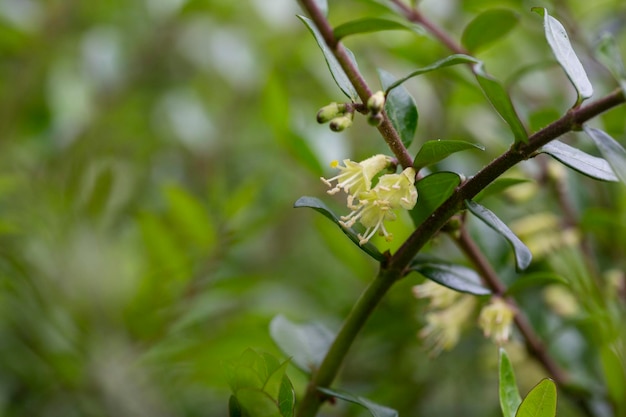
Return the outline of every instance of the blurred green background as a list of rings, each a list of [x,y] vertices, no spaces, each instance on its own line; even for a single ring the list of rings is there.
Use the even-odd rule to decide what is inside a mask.
[[[221,365],[250,347],[282,356],[268,336],[268,322],[278,313],[297,321],[318,320],[336,330],[377,266],[350,243],[334,225],[312,211],[291,209],[294,201],[303,194],[321,197],[341,213],[342,199],[328,197],[318,177],[331,174],[330,160],[360,159],[385,150],[384,143],[361,117],[347,133],[335,134],[314,122],[318,108],[343,98],[331,79],[316,43],[295,15],[301,12],[295,0],[115,0],[92,2],[73,0],[0,0],[0,416],[226,416],[229,391]],[[455,351],[431,359],[417,338],[424,304],[410,296],[415,277],[398,284],[375,314],[351,352],[338,385],[400,410],[401,415],[498,415],[495,348],[472,328]],[[603,29],[613,30],[623,48],[625,7],[621,1],[583,2],[472,1],[423,1],[423,11],[458,39],[464,26],[479,12],[495,5],[520,12],[520,25],[506,38],[479,56],[497,78],[515,80],[515,71],[526,65],[551,59],[539,18],[529,7],[545,5],[570,28],[599,96],[617,85],[599,65],[585,55]],[[483,144],[488,151],[451,157],[435,168],[470,175],[509,145],[511,137],[467,72],[458,67],[407,83],[417,102],[421,120],[412,153],[424,139],[460,139]],[[581,216],[595,209],[588,226],[605,252],[599,261],[603,268],[624,268],[625,228],[626,197],[620,185],[600,184],[571,173],[570,195]],[[406,32],[388,32],[347,39],[373,89],[377,89],[376,67],[400,76],[449,54],[431,38]],[[573,104],[574,92],[555,66],[510,85],[521,116],[539,128]],[[489,206],[506,220],[557,208],[536,189],[523,205],[495,198]],[[395,16],[385,7],[373,1],[330,2],[333,25],[363,16]],[[478,239],[507,280],[515,277],[510,251],[487,230]],[[623,143],[625,111],[619,108],[603,116],[601,125]],[[537,382],[541,372],[529,361],[519,377],[525,390]],[[451,260],[463,260],[444,238],[430,249]],[[409,220],[401,219],[394,225],[395,247],[412,231]],[[358,408],[341,405],[325,408],[326,415],[363,416]],[[299,393],[306,378],[294,368],[288,371]],[[513,172],[519,176],[533,175],[537,168],[534,161]]]

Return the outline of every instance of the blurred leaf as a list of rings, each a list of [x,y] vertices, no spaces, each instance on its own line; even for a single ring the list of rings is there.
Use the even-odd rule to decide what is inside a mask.
[[[530,251],[520,239],[513,233],[509,227],[492,212],[483,206],[473,201],[467,200],[465,202],[469,211],[502,236],[509,242],[514,250],[517,268],[523,270],[528,267],[532,259],[532,255]]]
[[[424,143],[418,152],[414,160],[414,168],[418,171],[422,168],[440,161],[444,159],[451,154],[465,150],[474,149],[484,150],[485,148],[481,145],[475,144],[468,142],[452,140],[433,140]]]
[[[614,37],[608,33],[604,33],[597,48],[600,61],[606,66],[618,82],[624,94],[626,94],[626,69],[618,46]]]
[[[399,134],[403,144],[408,148],[412,142],[416,131],[419,117],[417,108],[414,99],[404,87],[400,87],[388,93],[386,97],[385,106],[385,110],[393,126]],[[383,89],[388,89],[389,85],[393,84],[396,80],[391,74],[379,68],[378,73]]]
[[[238,401],[236,397],[232,394],[229,399],[229,417],[243,417],[242,411]]]
[[[536,272],[524,275],[513,282],[506,291],[507,295],[513,295],[518,294],[523,290],[533,287],[540,287],[552,284],[562,284],[567,285],[568,283],[565,279],[555,273],[546,271],[547,272]]]
[[[602,155],[606,160],[619,180],[626,185],[626,151],[619,143],[606,133],[604,131],[584,125],[583,129],[587,135],[591,137],[600,151]]]
[[[326,388],[318,388],[318,390],[324,393],[337,398],[360,405],[368,410],[373,417],[398,417],[398,412],[392,409],[375,403],[365,398],[353,395],[344,391],[340,391]]]
[[[519,20],[519,15],[511,10],[505,9],[491,9],[485,11],[476,17],[468,24],[463,33],[462,38],[462,43],[465,48],[472,52],[482,49],[494,42],[501,39],[516,26]]]
[[[478,202],[490,196],[501,194],[505,190],[516,185],[530,182],[530,179],[518,178],[501,178],[496,179],[484,188],[475,196],[473,200]]]
[[[544,379],[530,391],[520,405],[515,417],[555,417],[556,415],[557,394],[556,387],[553,381],[549,379]]]
[[[457,173],[447,172],[438,172],[423,178],[416,182],[416,188],[418,192],[418,200],[415,206],[410,212],[411,217],[416,227],[417,227],[427,218],[433,213],[435,209],[441,205],[447,198],[451,196],[455,189],[460,183],[460,178]]]
[[[294,413],[296,397],[295,396],[295,392],[290,380],[284,374],[282,381],[278,398],[278,402],[280,411],[283,417],[292,417]]]
[[[180,231],[186,238],[191,240],[195,244],[206,250],[212,248],[217,239],[217,234],[215,226],[209,217],[207,211],[201,204],[198,199],[179,186],[173,185],[165,187],[165,195],[168,202],[170,216],[178,231]]]
[[[623,361],[615,351],[613,347],[606,344],[600,347],[600,360],[611,400],[616,404],[620,404],[619,409],[624,409],[626,402],[626,396],[623,395],[626,391],[626,368]]]
[[[332,52],[325,42],[323,37],[311,19],[299,15],[298,18],[303,21],[316,40],[323,53],[330,71],[335,81],[344,94],[353,101],[357,101],[359,97],[357,92]],[[346,47],[346,52],[348,53],[354,64],[356,67],[356,61],[353,54]]]
[[[557,140],[555,140],[542,147],[538,152],[545,153],[553,157],[567,166],[589,177],[600,180],[613,182],[618,180],[610,165],[605,159],[593,156],[588,154]]]
[[[436,62],[426,67],[413,71],[408,75],[393,82],[386,87],[384,87],[387,94],[394,89],[409,79],[438,69],[461,64],[476,64],[482,61],[470,56],[461,54],[454,54]]]
[[[273,370],[271,374],[268,377],[263,389],[271,398],[278,398],[281,391],[287,367],[290,362],[286,361],[277,369]]]
[[[472,269],[462,266],[434,259],[424,258],[418,256],[410,264],[409,269],[416,272],[433,281],[448,288],[461,292],[477,295],[484,295],[491,294],[490,290],[484,286],[481,277]]]
[[[515,142],[528,142],[528,137],[526,131],[517,114],[508,94],[504,89],[501,83],[485,72],[482,62],[474,67],[478,83],[489,101],[498,113],[509,126],[515,138]]]
[[[403,23],[387,19],[377,18],[364,18],[362,19],[354,20],[340,25],[335,28],[333,32],[336,39],[339,40],[349,35],[374,32],[392,30],[412,30],[412,28]]]
[[[270,322],[270,335],[274,341],[286,355],[290,355],[292,363],[305,372],[310,373],[316,369],[320,364],[334,339],[335,335],[329,330],[321,324],[317,323],[297,324],[290,321],[282,315],[278,315]]]
[[[358,244],[360,240],[356,231],[351,228],[344,228],[339,222],[339,218],[320,200],[314,197],[305,196],[298,199],[294,204],[295,208],[307,207],[316,210],[335,223],[350,239],[354,243],[362,250],[373,258],[381,262],[386,259],[374,245],[368,242],[363,245]]]
[[[576,105],[593,95],[593,88],[581,63],[571,45],[566,31],[560,22],[548,14],[547,9],[538,7],[535,7],[531,9],[544,17],[544,22],[545,36],[557,60],[565,72],[567,76],[577,91],[578,97]]]
[[[551,108],[543,108],[532,112],[528,117],[528,123],[531,131],[535,132],[545,127],[556,120],[560,118],[561,114],[557,109]]]
[[[503,348],[499,348],[499,393],[500,405],[503,413],[503,417],[514,417],[522,401],[520,396],[515,377],[513,368],[506,352]]]
[[[244,388],[237,391],[237,399],[246,416],[253,417],[282,417],[280,410],[277,404],[268,394],[261,390],[257,389]]]

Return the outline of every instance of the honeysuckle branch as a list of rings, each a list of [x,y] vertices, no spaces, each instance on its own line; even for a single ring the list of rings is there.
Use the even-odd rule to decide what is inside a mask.
[[[349,57],[343,44],[335,38],[332,27],[329,22],[313,0],[299,0],[301,5],[307,12],[321,34],[326,44],[331,50],[354,87],[363,103],[366,103],[369,98],[372,94],[372,91],[354,63]],[[383,111],[383,119],[381,124],[377,128],[389,147],[396,157],[400,165],[405,168],[413,167],[413,159],[402,142],[400,136],[391,123],[387,115]]]
[[[472,263],[487,285],[495,295],[505,298],[508,304],[512,306],[515,311],[514,322],[519,331],[524,339],[527,350],[543,367],[550,376],[577,404],[587,416],[595,415],[590,408],[587,399],[590,394],[581,392],[570,384],[570,380],[568,376],[553,359],[549,354],[545,346],[515,301],[512,297],[506,297],[506,288],[487,259],[471,237],[464,225],[458,236],[454,238],[455,243]]]

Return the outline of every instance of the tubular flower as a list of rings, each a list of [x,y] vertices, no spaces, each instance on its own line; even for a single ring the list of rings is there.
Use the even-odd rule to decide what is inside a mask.
[[[355,195],[348,198],[348,207],[353,210],[349,215],[341,217],[341,224],[345,227],[352,227],[357,220],[366,228],[364,233],[358,235],[361,245],[367,243],[377,232],[385,237],[388,242],[392,239],[392,234],[387,231],[384,225],[384,221],[394,221],[397,217],[394,211],[399,208],[410,209],[415,206],[417,199],[417,191],[414,186],[415,172],[413,168],[408,168],[399,174],[389,174],[381,176],[376,186],[370,190],[357,193],[358,204],[353,205]]]
[[[423,284],[415,285],[412,289],[414,296],[419,299],[424,298],[430,298],[429,308],[436,309],[441,309],[449,307],[462,297],[462,294],[430,280],[426,280]]]
[[[515,315],[515,312],[513,308],[501,298],[493,298],[490,303],[482,308],[479,316],[478,323],[486,337],[490,337],[499,345],[501,345],[509,339],[513,320]]]
[[[451,350],[458,342],[462,330],[470,317],[475,305],[475,300],[472,296],[466,295],[462,295],[459,301],[444,309],[429,312],[426,316],[427,325],[420,330],[419,335],[424,341],[426,347],[430,352],[434,357],[444,350]]]
[[[349,208],[355,196],[362,192],[370,190],[373,177],[389,165],[390,161],[389,157],[379,154],[358,163],[347,159],[343,160],[344,166],[340,166],[337,160],[331,163],[332,168],[337,168],[341,171],[337,176],[327,179],[322,177],[321,179],[328,187],[332,187],[327,192],[332,195],[343,189],[343,191],[350,194],[352,198],[348,198]],[[332,181],[336,181],[336,186],[332,186]]]

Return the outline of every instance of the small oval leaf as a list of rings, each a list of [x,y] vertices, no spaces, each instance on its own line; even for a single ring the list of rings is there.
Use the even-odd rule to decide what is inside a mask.
[[[565,165],[589,177],[599,180],[615,182],[619,180],[609,164],[605,159],[593,156],[577,149],[557,140],[555,140],[542,147],[538,152],[545,153],[553,157]]]
[[[600,151],[602,155],[606,160],[619,180],[626,184],[626,150],[613,138],[603,131],[595,128],[589,127],[585,125],[583,129],[587,135],[591,137]]]
[[[522,241],[513,233],[509,227],[492,212],[488,209],[474,201],[466,200],[465,203],[470,212],[506,239],[511,245],[514,250],[517,268],[520,270],[524,270],[529,266],[532,259],[532,255],[530,251]]]
[[[557,393],[556,386],[552,380],[548,379],[544,379],[530,391],[519,407],[516,417],[556,417]]]
[[[465,29],[462,36],[462,44],[470,51],[475,52],[480,49],[482,49],[494,42],[501,39],[514,28],[519,20],[519,15],[511,10],[505,9],[492,9],[487,10],[476,17],[471,21]]]
[[[480,277],[474,270],[466,267],[434,259],[426,259],[417,256],[410,265],[408,269],[416,272],[433,281],[448,288],[461,292],[477,295],[485,295],[492,294],[490,290],[484,286]]]
[[[376,260],[381,262],[386,260],[385,256],[372,244],[368,242],[362,245],[359,244],[360,239],[357,232],[350,228],[343,227],[339,222],[339,218],[320,200],[314,197],[303,196],[294,203],[294,208],[300,208],[305,207],[312,208],[325,216],[336,224],[348,237],[355,244],[362,250]]]
[[[387,94],[392,90],[402,84],[409,79],[438,69],[461,64],[476,64],[482,61],[468,55],[460,54],[454,54],[436,62],[426,67],[421,68],[412,72],[408,75],[399,79],[386,87],[385,91]]]
[[[353,101],[357,101],[359,97],[357,92],[334,55],[324,40],[322,35],[317,28],[312,20],[304,16],[299,16],[298,17],[307,27],[313,35],[322,51],[332,76],[336,83],[346,96]],[[346,48],[346,51],[351,58],[355,66],[357,65],[353,53]]]
[[[412,142],[416,131],[419,117],[417,108],[414,100],[406,88],[400,87],[387,94],[385,104],[385,110],[392,124],[399,134],[403,145],[408,148]],[[389,85],[393,84],[396,81],[392,74],[380,69],[378,71],[383,89],[387,89]]]
[[[444,159],[451,154],[465,150],[474,149],[484,150],[485,148],[481,145],[463,141],[449,140],[434,140],[425,142],[420,149],[417,154],[414,161],[414,168],[418,171],[422,168],[440,161]]]
[[[323,393],[331,396],[337,398],[360,405],[368,410],[373,417],[398,417],[398,412],[392,409],[375,403],[365,398],[353,395],[353,394],[343,391],[319,387],[318,390]]]
[[[334,339],[334,334],[320,323],[310,323],[298,324],[290,321],[282,315],[278,315],[270,322],[270,335],[274,341],[285,354],[290,356],[292,363],[305,372],[310,373],[319,366]]]
[[[416,188],[418,192],[418,200],[415,206],[410,212],[411,217],[416,227],[418,226],[427,218],[447,199],[451,196],[455,189],[460,183],[460,178],[458,174],[451,172],[438,172],[427,176],[416,182]]]
[[[528,142],[528,136],[526,131],[516,112],[514,107],[508,94],[502,85],[494,78],[485,72],[484,67],[482,63],[474,66],[474,72],[478,82],[486,97],[497,112],[509,126],[515,138],[515,142]]]
[[[382,31],[393,30],[412,30],[412,28],[403,23],[387,19],[377,18],[363,18],[342,24],[336,27],[333,32],[336,39],[339,40],[350,35]]]
[[[519,393],[513,368],[506,352],[503,348],[500,348],[499,353],[499,397],[501,408],[503,413],[503,417],[514,417],[522,401]]]
[[[549,14],[545,8],[535,7],[531,9],[544,17],[544,27],[546,39],[553,52],[553,53],[577,92],[578,96],[577,105],[593,95],[593,88],[582,65],[570,43],[566,30],[560,22]]]

